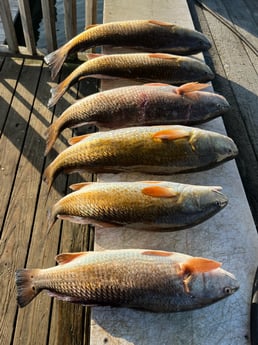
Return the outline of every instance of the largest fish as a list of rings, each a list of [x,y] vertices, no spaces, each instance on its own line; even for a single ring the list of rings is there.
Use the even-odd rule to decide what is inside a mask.
[[[139,249],[130,249],[126,250],[109,250],[97,252],[66,253],[58,255],[56,259],[59,265],[48,269],[21,269],[16,272],[17,300],[20,307],[24,307],[43,290],[46,290],[49,294],[61,300],[89,305],[109,305],[119,307],[128,307],[157,312],[177,312],[206,306],[232,294],[239,288],[239,284],[232,274],[222,269],[219,262],[204,258],[194,257],[180,253]]]
[[[225,98],[220,95],[210,92],[198,91],[208,86],[207,84],[189,83],[177,87],[167,84],[154,83],[148,84],[117,88],[93,94],[78,101],[65,110],[61,116],[47,129],[47,142],[45,154],[49,152],[60,132],[67,127],[74,127],[89,123],[94,124],[101,128],[117,128],[146,125],[151,125],[182,124],[187,125],[200,123],[211,119],[226,111],[230,107]]]
[[[154,174],[169,174],[206,169],[219,164],[226,160],[232,159],[238,152],[237,148],[233,141],[229,137],[213,132],[191,127],[181,126],[150,126],[148,127],[135,127],[112,130],[105,132],[100,132],[85,136],[82,140],[61,152],[51,164],[46,169],[44,173],[44,178],[50,188],[54,179],[61,171],[70,172],[84,170],[94,173],[105,172],[120,172],[124,171],[149,173]],[[78,141],[76,137],[70,141]]]
[[[196,225],[204,221],[218,212],[227,205],[227,198],[221,191],[222,187],[212,186],[201,186],[168,182],[156,181],[142,181],[138,182],[123,182],[105,183],[97,182],[76,184],[70,187],[76,191],[67,195],[61,199],[54,205],[49,213],[49,230],[55,222],[57,218],[67,219],[73,222],[97,224],[103,226],[127,226],[131,228],[151,230],[179,230]]]
[[[70,86],[77,82],[79,79],[87,77],[104,78],[126,78],[143,81],[155,81],[176,84],[181,84],[196,81],[207,81],[214,78],[214,74],[207,65],[198,59],[168,54],[154,53],[137,53],[133,54],[114,54],[110,55],[88,54],[89,60],[82,64],[70,73],[71,74],[55,87],[51,89],[51,98],[49,99],[48,106],[53,107]]]
[[[67,55],[96,46],[103,45],[108,45],[124,47],[133,47],[147,51],[163,52],[186,55],[195,53],[209,49],[211,45],[210,41],[200,32],[185,28],[169,23],[153,20],[133,20],[129,21],[124,21],[112,22],[99,25],[91,25],[83,32],[76,36],[61,47],[55,51],[45,56],[44,60],[50,67],[53,80],[59,71]]]

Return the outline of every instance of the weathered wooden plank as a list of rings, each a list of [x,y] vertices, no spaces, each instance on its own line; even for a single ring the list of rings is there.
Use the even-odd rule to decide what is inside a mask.
[[[1,295],[0,300],[1,306],[1,326],[0,335],[1,341],[5,344],[10,344],[15,322],[17,305],[16,304],[14,282],[14,272],[18,265],[24,264],[27,253],[28,244],[30,237],[30,231],[33,220],[34,204],[35,193],[37,195],[37,186],[35,179],[38,173],[37,168],[33,161],[36,156],[34,152],[34,157],[27,152],[27,157],[25,147],[22,156],[20,156],[23,148],[23,143],[36,91],[38,78],[40,73],[42,63],[38,61],[32,64],[25,60],[23,68],[16,90],[17,93],[13,100],[11,109],[1,138],[0,159],[4,169],[4,174],[1,174],[1,185],[5,186],[5,190],[9,191],[10,201],[2,232],[1,239],[0,271],[1,273]],[[11,187],[15,176],[15,183],[11,192],[9,189],[9,183]],[[34,78],[31,78],[30,70],[34,72]]]
[[[95,0],[88,0],[86,1],[85,2],[85,26],[87,26],[97,22],[97,1]]]
[[[16,53],[18,50],[18,44],[16,35],[13,23],[9,4],[8,0],[1,0],[0,3],[0,14],[2,21],[5,33],[9,48],[12,53]]]
[[[56,49],[57,47],[57,40],[56,36],[55,19],[56,16],[55,11],[54,4],[53,0],[41,0],[41,2],[43,17],[44,24],[46,35],[46,41],[47,51],[50,52]]]
[[[77,33],[76,14],[76,1],[74,0],[65,0],[64,3],[64,11],[65,19],[64,17],[65,25],[65,33],[66,39],[67,41],[73,38]]]
[[[0,52],[1,56],[16,57],[27,58],[27,57],[31,58],[31,54],[27,48],[28,47],[19,46],[19,51],[16,53],[15,54],[8,49],[10,48],[6,45],[1,45],[0,48]],[[41,59],[43,58],[45,54],[40,50],[36,48],[36,55],[33,56],[34,59]]]
[[[31,13],[30,8],[29,0],[18,0],[20,15],[21,15],[21,19],[24,37],[27,49],[31,55],[35,55],[36,53],[36,47],[33,29]]]
[[[13,59],[7,58],[4,60],[2,60],[2,67],[0,73],[0,97],[1,107],[0,126],[0,130],[2,134],[4,124],[8,115],[8,113],[13,95],[19,76],[23,61],[22,59]]]
[[[56,345],[61,344],[66,345],[80,344],[82,345],[87,344],[87,334],[89,334],[90,317],[85,307],[69,303],[65,303],[55,300],[53,304],[53,314],[52,318],[58,321],[51,324],[49,340],[49,345]],[[66,252],[71,252],[86,251],[90,249],[89,245],[90,241],[90,231],[89,226],[74,224],[68,222],[64,222],[62,228],[62,233],[60,246],[58,250],[59,253]],[[79,84],[77,97],[81,98],[92,92],[92,88],[89,88],[89,84],[87,80],[82,80]],[[92,181],[92,175],[86,173],[82,175],[84,176],[72,175],[68,178],[68,186],[74,183],[86,180],[87,181]],[[66,194],[72,191],[68,188]]]
[[[18,264],[20,268],[25,265],[29,268],[43,268],[55,265],[54,258],[58,251],[61,227],[60,223],[55,226],[50,233],[47,233],[47,208],[60,198],[66,187],[66,177],[61,177],[55,184],[47,200],[47,189],[46,184],[41,181],[41,176],[44,166],[44,159],[45,141],[43,137],[45,131],[51,121],[52,113],[47,107],[47,101],[49,97],[49,88],[54,83],[49,83],[50,75],[47,66],[45,66],[42,73],[36,100],[30,124],[30,128],[34,128],[36,133],[38,133],[38,138],[34,136],[31,147],[29,132],[26,138],[26,143],[30,148],[29,153],[38,157],[39,170],[37,176],[37,182],[39,185],[37,199],[34,199],[34,221],[32,225],[31,235],[26,262]],[[49,329],[52,322],[54,323],[58,320],[51,318],[52,302],[48,296],[42,294],[27,307],[18,311],[16,329],[13,344],[47,344]],[[63,100],[57,107],[57,111],[61,111],[67,104],[67,100]],[[50,161],[57,152],[52,151],[50,155],[46,160],[47,165]],[[57,144],[60,149],[65,147],[61,140]],[[33,323],[34,327],[29,326]]]

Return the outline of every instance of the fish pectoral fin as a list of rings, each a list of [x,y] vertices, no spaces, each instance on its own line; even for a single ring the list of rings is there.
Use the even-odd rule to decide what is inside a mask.
[[[174,254],[171,252],[164,251],[152,250],[149,250],[142,252],[142,255],[156,256],[160,256],[159,257],[161,256],[164,257],[168,256],[172,256]]]
[[[101,24],[89,24],[91,25],[87,25],[85,28],[85,31],[89,29],[93,28],[100,25]]]
[[[59,214],[57,217],[60,219],[69,221],[73,223],[84,224],[90,224],[90,223],[89,219],[85,217],[69,215],[63,214]]]
[[[169,23],[156,20],[148,20],[149,23],[152,24],[165,27],[171,27],[176,26],[176,25]]]
[[[88,133],[90,134],[86,134],[78,136],[71,137],[68,141],[69,145],[73,145],[87,138],[94,133]]]
[[[174,59],[174,57],[168,54],[162,53],[152,53],[148,54],[150,58],[156,58],[163,59],[167,59],[171,60],[169,59]]]
[[[183,275],[191,273],[204,273],[219,268],[222,264],[219,262],[209,259],[199,257],[195,257],[189,259],[180,265],[181,272]]]
[[[76,183],[69,186],[70,189],[74,191],[80,190],[81,189],[92,184],[93,183],[95,182],[82,182],[80,183]]]
[[[176,88],[175,92],[180,95],[183,95],[187,93],[204,89],[210,86],[206,83],[191,82],[182,85]]]
[[[152,135],[153,139],[168,140],[175,140],[190,137],[190,132],[183,129],[167,129],[156,132]]]
[[[72,261],[77,258],[84,255],[88,254],[88,252],[76,252],[72,253],[64,253],[58,254],[55,258],[56,262],[60,265],[65,264]]]
[[[171,86],[171,85],[164,83],[145,83],[144,86],[150,86],[154,87],[157,86],[155,87],[166,86]]]
[[[149,186],[142,189],[142,193],[149,196],[153,197],[166,198],[174,198],[178,196],[178,192],[174,190],[170,187],[153,186]]]
[[[90,60],[106,55],[104,54],[90,53],[87,53],[86,56],[88,60]]]

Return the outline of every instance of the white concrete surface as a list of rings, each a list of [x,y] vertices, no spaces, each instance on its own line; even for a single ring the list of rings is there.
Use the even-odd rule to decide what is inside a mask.
[[[95,250],[122,248],[149,248],[187,253],[194,256],[201,256],[210,258],[223,262],[223,267],[236,275],[240,283],[240,289],[233,296],[205,308],[193,311],[167,314],[157,314],[132,310],[124,308],[95,307],[92,312],[91,335],[91,345],[107,344],[111,345],[174,345],[179,344],[190,345],[245,345],[250,344],[249,335],[249,311],[253,277],[258,261],[258,245],[256,229],[249,208],[235,162],[231,161],[209,171],[181,175],[167,176],[161,176],[159,179],[187,183],[209,185],[222,185],[224,193],[229,197],[229,203],[227,207],[211,219],[191,229],[165,233],[118,229],[96,229]],[[104,21],[108,21],[135,19],[154,19],[172,22],[192,28],[193,23],[185,0],[147,0],[141,1],[105,0]],[[111,175],[103,174],[98,176],[100,181],[159,180],[157,176],[148,176],[141,174],[123,174]],[[219,118],[201,126],[203,128],[225,133],[223,121]],[[106,89],[114,86],[112,81],[105,82],[102,87]]]

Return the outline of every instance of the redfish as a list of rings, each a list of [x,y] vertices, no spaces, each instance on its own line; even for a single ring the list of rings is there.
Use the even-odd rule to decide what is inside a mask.
[[[132,228],[150,230],[178,230],[190,227],[200,223],[204,221],[217,213],[227,205],[228,199],[221,191],[222,188],[217,186],[200,186],[177,183],[157,181],[142,181],[140,182],[109,182],[105,183],[97,182],[90,182],[75,184],[70,187],[76,191],[67,195],[61,199],[54,205],[49,213],[49,224],[48,228],[50,229],[58,218],[64,219],[73,222],[99,225],[104,227],[109,226],[124,226]]]
[[[146,51],[159,52],[164,52],[182,55],[194,54],[209,49],[211,45],[210,41],[200,32],[182,27],[169,23],[153,20],[133,20],[129,21],[122,21],[91,25],[83,32],[76,36],[60,48],[45,56],[44,60],[50,67],[53,80],[58,73],[63,63],[68,55],[82,50],[86,50],[92,47],[107,45],[122,47],[132,47]]]
[[[136,53],[132,54],[114,54],[110,55],[88,54],[89,60],[83,63],[69,74],[64,80],[55,87],[51,89],[51,98],[49,99],[48,106],[53,107],[66,91],[72,85],[82,78],[91,77],[106,79],[123,78],[144,81],[152,81],[176,84],[181,84],[189,82],[197,81],[201,82],[210,80],[214,78],[214,74],[205,63],[195,58],[178,56],[176,55],[156,53]]]
[[[59,265],[45,269],[21,269],[16,271],[17,299],[19,307],[24,307],[34,299],[42,290],[46,290],[51,296],[61,300],[91,306],[109,306],[134,308],[156,312],[176,312],[200,308],[215,302],[233,294],[239,287],[237,280],[232,274],[221,268],[221,263],[209,259],[171,252],[141,249],[108,250],[96,252],[65,253],[57,255],[56,259]]]
[[[140,172],[154,174],[169,174],[207,169],[217,165],[236,156],[238,152],[237,148],[233,140],[226,136],[210,131],[202,130],[197,128],[182,126],[148,126],[146,127],[135,127],[112,130],[105,132],[100,132],[80,137],[71,138],[70,143],[76,142],[75,144],[61,152],[55,159],[46,169],[44,173],[44,179],[48,184],[49,188],[57,175],[62,171],[69,173],[82,170],[94,173],[136,172]]]
[[[188,83],[178,87],[166,84],[153,83],[149,84],[123,87],[97,93],[79,100],[64,111],[62,115],[52,124],[49,127],[47,131],[47,142],[45,154],[49,152],[61,131],[68,127],[77,127],[86,124],[93,124],[101,128],[107,128],[111,129],[135,126],[150,125],[158,125],[180,124],[187,125],[200,123],[210,120],[223,113],[229,109],[229,104],[223,96],[211,92],[197,91],[209,86],[206,84],[192,83]]]

